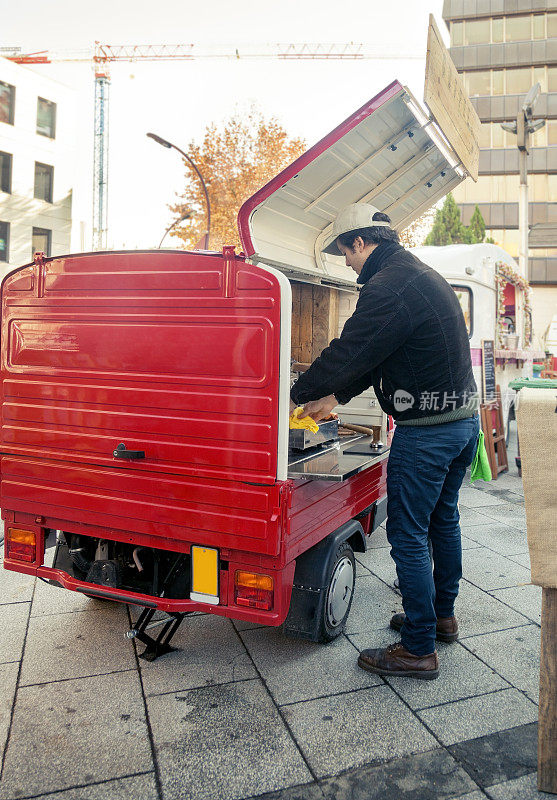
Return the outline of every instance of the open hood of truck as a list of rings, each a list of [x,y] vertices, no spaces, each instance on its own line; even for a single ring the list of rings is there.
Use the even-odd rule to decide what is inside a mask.
[[[263,262],[278,268],[296,280],[340,286],[354,286],[356,276],[341,257],[324,255],[321,251],[331,241],[333,221],[340,209],[349,204],[362,201],[371,203],[389,215],[395,228],[401,231],[467,177],[453,151],[438,128],[405,87],[396,80],[285,169],[244,203],[238,216],[240,238],[246,255],[254,262]]]

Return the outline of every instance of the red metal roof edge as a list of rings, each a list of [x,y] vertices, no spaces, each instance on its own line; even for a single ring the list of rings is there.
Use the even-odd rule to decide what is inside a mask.
[[[255,253],[249,226],[249,222],[252,211],[260,204],[343,136],[400,92],[405,90],[399,80],[395,80],[370,100],[283,170],[243,203],[238,213],[237,222],[240,239],[244,253],[249,257]]]

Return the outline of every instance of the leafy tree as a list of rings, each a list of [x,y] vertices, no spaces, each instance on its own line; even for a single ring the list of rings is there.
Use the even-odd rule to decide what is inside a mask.
[[[462,223],[459,210],[452,194],[450,192],[446,197],[442,207],[437,210],[434,221],[433,228],[426,238],[426,245],[434,245],[438,246],[464,242],[465,236],[465,228]]]
[[[243,202],[306,150],[305,142],[300,139],[291,139],[275,118],[265,119],[260,112],[253,108],[248,115],[237,113],[221,126],[212,124],[207,127],[201,145],[191,142],[186,152],[200,171],[207,186],[211,207],[210,249],[220,249],[224,244],[240,246],[237,228],[237,214]],[[186,184],[184,193],[178,196],[178,203],[169,206],[177,221],[190,214],[189,218],[174,228],[170,235],[182,239],[187,249],[193,249],[206,231],[206,208],[204,195],[199,179],[184,159],[186,170]]]
[[[485,223],[478,206],[476,204],[469,226],[464,226],[461,220],[460,212],[453,196],[450,192],[445,199],[442,207],[437,210],[432,229],[425,239],[425,244],[439,246],[460,243],[470,244],[483,242],[485,238]]]
[[[468,229],[470,243],[480,243],[484,241],[486,228],[483,217],[477,204],[472,215]]]

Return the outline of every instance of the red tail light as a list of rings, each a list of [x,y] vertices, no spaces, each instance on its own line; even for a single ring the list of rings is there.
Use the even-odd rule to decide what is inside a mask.
[[[240,606],[263,610],[271,610],[273,606],[273,600],[274,586],[273,579],[269,576],[238,570],[235,574],[235,603]]]
[[[8,558],[25,562],[32,563],[36,561],[36,533],[25,530],[14,528],[8,528],[6,539],[6,553]]]

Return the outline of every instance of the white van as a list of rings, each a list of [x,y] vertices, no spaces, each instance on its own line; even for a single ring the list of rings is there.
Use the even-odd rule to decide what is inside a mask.
[[[528,301],[529,287],[520,277],[517,263],[503,248],[492,244],[458,245],[421,247],[410,249],[418,258],[439,272],[453,287],[460,301],[467,324],[475,379],[480,393],[482,389],[482,339],[495,341],[496,383],[500,386],[503,405],[505,429],[512,409],[515,392],[507,387],[511,380],[521,377],[531,377],[533,358],[543,357],[543,352],[538,352],[532,348],[532,324],[530,306]]]

